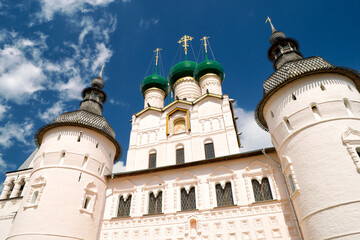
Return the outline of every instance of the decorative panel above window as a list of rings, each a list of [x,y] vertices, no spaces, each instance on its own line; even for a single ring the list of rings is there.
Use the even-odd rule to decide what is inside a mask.
[[[224,188],[220,185],[222,184],[216,184],[216,192],[217,206],[219,207],[235,205],[234,204],[232,192],[231,183],[229,182],[227,182],[224,187]]]
[[[173,133],[176,134],[182,133],[186,132],[186,128],[185,119],[183,118],[179,118],[174,121]]]
[[[181,191],[181,211],[193,210],[196,209],[196,202],[195,191],[195,187],[191,187],[188,193],[185,188],[182,188]]]

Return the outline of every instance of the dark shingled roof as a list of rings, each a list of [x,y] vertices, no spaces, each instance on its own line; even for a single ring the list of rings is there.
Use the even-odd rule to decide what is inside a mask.
[[[339,67],[334,66],[322,58],[317,56],[288,62],[283,65],[277,70],[268,78],[265,81],[263,85],[264,95],[257,107],[255,113],[255,118],[259,126],[265,130],[268,131],[267,125],[263,115],[263,108],[268,99],[278,90],[286,84],[293,81],[297,79],[311,74],[322,73],[336,73],[344,75],[348,77],[353,80],[358,90],[360,91],[360,73],[357,71],[349,68]]]
[[[115,139],[115,134],[112,128],[103,116],[95,114],[85,110],[78,110],[76,111],[63,113],[53,122],[40,128],[35,135],[35,142],[37,146],[40,146],[43,136],[47,130],[57,126],[79,126],[89,128],[103,134],[110,140],[114,143],[117,149],[116,150],[115,163],[121,157],[122,153],[121,148],[119,144]]]

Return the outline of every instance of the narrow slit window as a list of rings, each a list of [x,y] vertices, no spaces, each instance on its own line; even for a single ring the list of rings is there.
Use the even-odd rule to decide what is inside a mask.
[[[292,126],[291,125],[289,120],[287,119],[289,118],[284,118],[284,120],[285,124],[288,129],[289,130],[293,130]]]
[[[346,109],[348,115],[352,116],[351,107],[349,100],[345,99],[343,100],[344,104],[344,105]]]
[[[316,120],[321,120],[321,116],[319,111],[316,105],[312,105],[311,108],[312,111]]]
[[[183,164],[184,162],[184,148],[178,148],[180,149],[176,149],[176,164]]]
[[[77,139],[77,142],[80,142],[82,135],[83,134],[81,130]]]
[[[162,213],[162,191],[160,191],[155,198],[155,194],[152,192],[150,193],[149,198],[149,207],[148,214],[158,214]]]
[[[96,148],[99,148],[99,143],[96,143]]]
[[[357,147],[356,150],[358,156],[360,159],[360,147]]]
[[[61,138],[61,135],[59,134],[57,138],[58,142]]]
[[[223,189],[221,185],[222,184],[216,184],[216,193],[217,205],[218,207],[229,206],[234,204],[233,199],[231,184],[230,182],[227,182],[224,187]]]
[[[272,111],[271,112],[271,117],[274,118],[274,115]]]
[[[257,202],[262,201],[271,200],[273,199],[271,191],[270,184],[268,178],[263,178],[261,182],[261,185],[257,180],[253,179],[252,181],[252,185],[254,194],[255,201]]]
[[[123,217],[130,216],[130,211],[132,195],[130,195],[129,197],[128,195],[126,201],[122,195],[119,199],[119,203],[117,217]]]
[[[196,209],[195,188],[196,187],[191,187],[189,191],[189,193],[188,194],[185,188],[182,188],[181,190],[181,211],[193,210]]]
[[[83,208],[85,209],[89,209],[90,205],[91,199],[90,197],[86,197]]]
[[[205,143],[204,147],[205,149],[205,159],[215,158],[213,157],[215,157],[214,147],[213,142],[208,142],[210,143]]]
[[[288,180],[290,187],[291,193],[294,193],[295,191],[295,187],[292,175],[290,175],[292,174],[288,175]]]
[[[349,90],[352,91],[353,91],[353,90],[350,85],[347,85]]]
[[[293,100],[297,100],[296,96],[294,95],[296,94],[292,94],[292,98]]]
[[[82,166],[83,168],[86,167],[88,159],[88,156],[85,156],[83,162]]]
[[[153,153],[149,154],[149,169],[154,168],[156,168],[156,153]]]
[[[326,89],[324,85],[322,84],[321,83],[320,87],[322,91],[325,91]]]
[[[35,204],[38,197],[39,192],[37,191],[35,191],[32,196],[30,203],[33,204]]]

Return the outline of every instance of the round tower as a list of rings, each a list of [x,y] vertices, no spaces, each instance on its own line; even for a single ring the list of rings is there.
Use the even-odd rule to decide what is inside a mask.
[[[196,62],[187,60],[187,48],[189,45],[189,43],[193,38],[187,35],[185,35],[177,42],[183,45],[185,53],[185,61],[180,62],[173,66],[170,70],[168,75],[168,79],[170,86],[174,93],[176,99],[191,101],[193,101],[201,96],[201,94],[199,86],[195,80],[193,76],[194,76],[194,71],[196,66]]]
[[[358,183],[360,179],[359,157],[357,149],[360,145],[360,74],[356,71],[346,68],[336,67],[320,57],[303,58],[300,52],[298,43],[294,40],[286,37],[284,33],[277,31],[271,24],[272,32],[270,39],[271,45],[268,52],[268,57],[274,64],[275,71],[264,83],[264,95],[257,107],[255,116],[259,126],[270,132],[272,141],[278,154],[302,233],[305,239],[360,239],[360,187]]]
[[[53,122],[40,128],[34,137],[39,149],[34,159],[34,165],[29,182],[29,187],[24,196],[10,233],[8,240],[37,239],[84,239],[88,240],[95,239],[97,234],[105,190],[107,185],[106,175],[112,174],[113,164],[120,158],[122,151],[120,146],[115,139],[114,131],[102,115],[102,105],[106,100],[106,95],[102,90],[104,83],[101,74],[92,81],[92,87],[84,89],[82,93],[83,99],[77,111],[63,113]]]
[[[155,73],[144,78],[141,84],[140,89],[143,95],[144,99],[144,108],[149,107],[163,108],[164,106],[164,101],[167,96],[169,92],[169,84],[167,80],[163,77],[157,74],[158,71],[159,53],[162,49],[158,48],[157,49],[153,51],[156,52]]]
[[[194,77],[200,87],[201,91],[201,95],[208,93],[212,93],[222,95],[222,88],[221,86],[225,76],[224,70],[222,65],[218,62],[214,60],[209,60],[208,55],[207,48],[208,44],[207,42],[209,37],[204,36],[201,40],[203,41],[204,48],[205,52],[205,61],[198,64],[194,70]]]

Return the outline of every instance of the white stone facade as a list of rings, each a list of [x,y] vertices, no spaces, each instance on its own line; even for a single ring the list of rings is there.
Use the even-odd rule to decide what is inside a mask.
[[[177,146],[183,146],[185,154],[185,162],[191,162],[205,159],[204,145],[206,141],[210,141],[214,143],[215,157],[239,153],[239,145],[233,113],[231,104],[227,95],[206,94],[192,102],[179,100],[172,103],[162,109],[146,109],[134,116],[132,122],[132,127],[126,167],[127,171],[139,170],[148,168],[149,154],[156,151],[156,167],[166,166],[175,164],[175,154]],[[179,120],[183,121],[184,126],[176,125]]]
[[[343,75],[331,73],[317,74],[301,78],[284,86],[273,95],[266,104],[264,110],[264,115],[270,131],[273,143],[281,160],[284,173],[289,185],[293,185],[290,192],[303,234],[306,239],[360,239],[360,211],[354,209],[360,209],[360,186],[354,183],[359,181],[359,156],[356,150],[360,143],[359,133],[360,129],[360,95],[353,81]],[[339,227],[339,222],[347,223]]]

